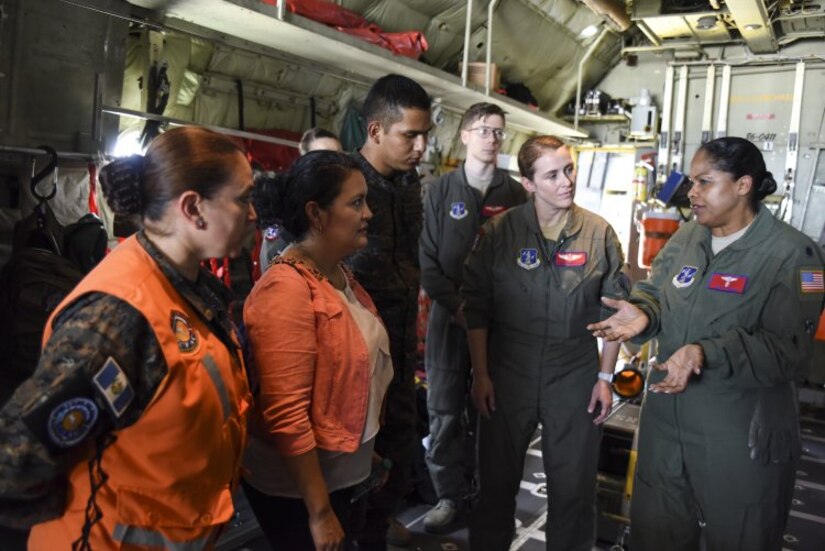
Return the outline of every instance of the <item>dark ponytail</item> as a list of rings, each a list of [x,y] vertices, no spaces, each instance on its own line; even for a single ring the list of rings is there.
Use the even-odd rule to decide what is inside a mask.
[[[137,215],[143,213],[144,201],[143,183],[144,159],[142,155],[132,155],[128,157],[118,159],[107,165],[101,170],[100,177],[103,192],[107,202],[116,215],[127,216]]]
[[[124,216],[139,215],[143,218],[156,221],[164,215],[168,203],[186,191],[195,191],[207,199],[212,197],[218,190],[229,182],[238,168],[237,162],[243,159],[243,149],[238,143],[227,137],[213,131],[197,127],[178,127],[162,133],[152,141],[144,156],[136,155],[115,160],[101,169],[100,178],[103,192],[107,202],[115,213]]]
[[[726,137],[713,140],[701,146],[698,152],[703,152],[710,158],[715,169],[728,173],[736,180],[746,175],[751,176],[753,183],[749,197],[752,210],[757,213],[761,199],[771,194],[777,189],[777,184],[771,173],[767,171],[764,159],[759,149],[751,142],[745,139],[737,137]]]
[[[305,236],[310,226],[305,207],[308,202],[315,202],[323,209],[328,208],[340,193],[342,184],[351,173],[360,170],[358,164],[349,156],[338,152],[323,150],[309,152],[295,161],[288,172],[272,175],[265,174],[258,177],[252,195],[252,201],[261,227],[268,227],[278,225],[300,240]]]

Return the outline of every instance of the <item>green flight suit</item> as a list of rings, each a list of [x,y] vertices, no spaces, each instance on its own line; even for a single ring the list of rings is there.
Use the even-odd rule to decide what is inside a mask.
[[[600,304],[600,296],[626,297],[629,291],[621,247],[613,228],[602,218],[575,205],[557,242],[546,240],[540,231],[533,198],[528,202],[488,221],[482,228],[483,234],[466,261],[462,289],[467,329],[488,328],[488,371],[494,387],[496,408],[489,419],[480,419],[478,450],[480,490],[479,501],[470,519],[470,547],[475,551],[506,551],[511,543],[516,502],[527,448],[539,422],[542,426],[542,449],[548,489],[547,550],[590,550],[595,540],[595,490],[600,432],[587,408],[599,369],[596,339],[586,330],[586,326],[610,315]]]
[[[639,340],[658,336],[659,347],[658,362],[664,362],[683,345],[697,342],[704,350],[705,362],[701,376],[692,376],[684,392],[674,395],[649,393],[643,407],[640,425],[639,452],[631,515],[633,550],[699,550],[701,524],[708,551],[779,550],[792,496],[795,462],[764,463],[749,459],[748,434],[754,411],[760,399],[770,400],[778,392],[792,392],[793,381],[803,379],[815,329],[823,304],[822,281],[823,253],[809,238],[775,218],[762,206],[751,226],[740,239],[713,256],[709,229],[694,222],[683,225],[654,260],[650,279],[636,284],[630,300],[648,314],[650,324]],[[792,399],[784,414],[789,432],[798,428],[797,412]],[[650,383],[661,382],[666,373],[652,372]]]
[[[453,172],[441,177],[428,188],[424,204],[424,225],[421,235],[419,251],[422,287],[432,300],[427,327],[425,361],[428,382],[427,405],[430,424],[430,439],[426,460],[437,496],[462,504],[471,491],[467,475],[474,468],[474,458],[466,457],[466,429],[464,418],[471,370],[466,331],[451,320],[461,304],[459,292],[464,262],[482,223],[493,216],[526,201],[527,193],[521,184],[512,179],[506,171],[497,169],[487,191],[483,194],[468,184],[463,166]]]

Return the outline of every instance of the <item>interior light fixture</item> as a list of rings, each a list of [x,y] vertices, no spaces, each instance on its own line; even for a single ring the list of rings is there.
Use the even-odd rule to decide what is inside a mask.
[[[759,29],[762,28],[762,25],[756,23],[752,23],[744,26],[745,29],[750,31],[754,31]]]
[[[586,27],[579,33],[578,38],[581,39],[586,39],[591,37],[595,35],[598,31],[598,25],[593,24]]]
[[[712,15],[708,15],[697,18],[696,28],[702,30],[708,30],[713,29],[716,25],[718,21],[716,16]]]

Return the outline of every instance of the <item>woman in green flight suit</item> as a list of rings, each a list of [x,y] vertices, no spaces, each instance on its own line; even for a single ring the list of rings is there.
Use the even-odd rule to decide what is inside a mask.
[[[684,224],[655,259],[649,279],[636,285],[628,302],[603,301],[619,311],[606,321],[589,326],[596,336],[612,340],[659,338],[657,371],[650,376],[650,391],[644,403],[640,426],[638,463],[631,512],[633,550],[699,550],[701,538],[709,551],[744,551],[779,550],[791,502],[796,461],[800,451],[794,382],[804,378],[816,325],[823,306],[823,253],[808,237],[772,216],[759,201],[777,188],[759,150],[748,140],[730,137],[703,144],[692,160],[689,198],[696,221]]]
[[[618,343],[607,343],[600,361],[595,340],[585,326],[611,315],[601,308],[600,297],[626,298],[629,290],[621,247],[614,231],[604,219],[575,205],[575,172],[571,153],[562,141],[552,136],[540,136],[526,141],[519,152],[518,161],[524,187],[533,194],[529,201],[487,221],[466,263],[462,290],[473,376],[472,398],[481,416],[478,446],[480,496],[470,522],[470,544],[473,551],[507,551],[512,540],[516,502],[527,449],[539,422],[542,426],[542,449],[548,489],[547,550],[590,551],[595,540],[595,489],[600,431],[598,425],[605,420],[613,404],[609,381],[618,355]]]

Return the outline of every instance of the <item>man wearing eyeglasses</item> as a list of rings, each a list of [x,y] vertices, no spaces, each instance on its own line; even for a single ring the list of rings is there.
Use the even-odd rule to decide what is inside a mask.
[[[424,227],[421,234],[419,252],[422,286],[432,300],[426,336],[425,363],[428,380],[428,409],[430,425],[430,439],[426,459],[439,501],[425,516],[424,527],[430,533],[446,533],[454,530],[464,515],[471,490],[473,443],[466,440],[468,421],[465,417],[470,375],[469,354],[459,291],[464,260],[471,249],[480,227],[489,218],[525,202],[528,196],[522,185],[496,166],[499,152],[506,136],[504,111],[493,103],[479,103],[471,106],[464,114],[461,125],[461,139],[466,148],[466,160],[460,168],[440,178],[428,188],[424,208]]]

